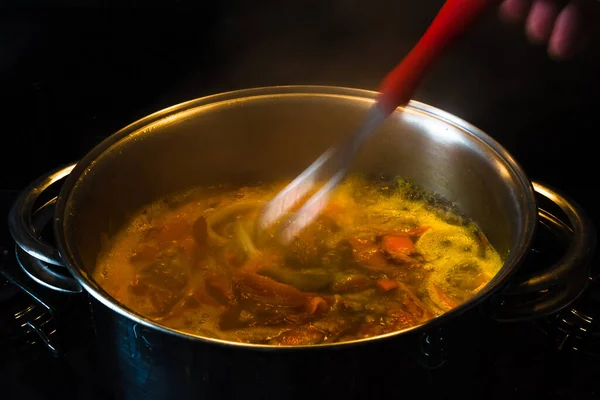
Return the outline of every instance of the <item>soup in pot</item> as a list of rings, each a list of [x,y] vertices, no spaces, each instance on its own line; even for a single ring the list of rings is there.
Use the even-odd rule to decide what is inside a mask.
[[[405,180],[369,179],[353,174],[335,190],[326,209],[287,246],[275,241],[273,232],[256,233],[255,223],[262,206],[284,187],[287,182],[240,187],[203,187],[158,201],[144,208],[108,243],[98,259],[93,277],[110,295],[130,309],[169,328],[202,336],[237,342],[273,345],[308,345],[355,340],[402,330],[423,323],[461,304],[476,294],[500,270],[502,259],[478,228],[453,205]]]

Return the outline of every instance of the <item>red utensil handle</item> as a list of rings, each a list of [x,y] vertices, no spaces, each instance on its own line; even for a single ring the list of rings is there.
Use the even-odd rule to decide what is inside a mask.
[[[493,0],[447,0],[438,13],[420,40],[404,59],[385,77],[380,86],[379,103],[386,113],[390,113],[399,106],[409,102],[416,88],[432,63],[440,56],[444,49],[454,42],[457,38],[471,26],[489,5],[493,4]]]

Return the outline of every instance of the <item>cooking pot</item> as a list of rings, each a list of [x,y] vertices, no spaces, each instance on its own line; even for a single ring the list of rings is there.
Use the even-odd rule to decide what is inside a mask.
[[[118,231],[140,207],[160,197],[196,186],[294,177],[327,148],[353,130],[373,102],[377,93],[356,89],[316,86],[288,86],[243,90],[205,97],[170,107],[135,122],[108,137],[75,164],[63,167],[38,179],[22,192],[10,212],[9,223],[20,265],[36,282],[58,291],[89,293],[103,360],[124,398],[160,398],[167,397],[188,398],[222,392],[219,397],[295,398],[316,393],[355,397],[357,369],[369,367],[360,377],[373,377],[374,365],[355,361],[359,355],[377,361],[377,355],[395,353],[398,360],[425,342],[431,344],[432,332],[463,317],[466,311],[479,309],[495,320],[510,321],[541,317],[561,310],[575,300],[590,282],[590,262],[597,241],[594,226],[581,208],[570,198],[540,183],[532,183],[512,156],[495,140],[472,125],[439,109],[414,101],[393,113],[360,153],[352,168],[361,172],[405,177],[459,205],[479,226],[505,260],[502,269],[477,295],[458,307],[426,323],[400,332],[351,342],[281,348],[227,342],[175,331],[134,312],[110,296],[91,276],[104,242]],[[532,269],[525,263],[538,224],[557,219],[568,228],[571,242],[560,261]],[[54,183],[66,177],[58,196],[38,206],[38,198]],[[41,239],[42,227],[53,218],[56,247]],[[554,203],[561,211],[556,215],[538,209],[540,199]]]

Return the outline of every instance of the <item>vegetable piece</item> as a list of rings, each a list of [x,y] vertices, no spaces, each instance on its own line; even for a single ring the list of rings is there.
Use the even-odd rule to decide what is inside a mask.
[[[335,268],[339,268],[344,269],[354,265],[353,248],[348,240],[340,240],[333,249],[331,249],[321,256],[320,263],[323,267],[328,269]]]
[[[178,253],[170,257],[159,260],[141,269],[136,275],[133,283],[130,287],[130,292],[139,298],[133,300],[145,314],[155,317],[165,316],[178,301],[179,301],[183,294],[183,289],[188,285],[188,266],[184,256]]]
[[[318,313],[324,313],[328,311],[329,310],[329,306],[325,300],[321,297],[314,297],[308,301],[305,306],[308,315],[312,315]]]
[[[491,278],[482,269],[475,259],[463,261],[447,271],[445,280],[449,286],[457,291],[470,292],[465,294],[466,297],[470,297],[471,293],[478,291],[479,289],[487,284]]]
[[[273,279],[281,283],[290,285],[304,292],[319,291],[327,289],[330,285],[333,279],[333,278],[330,274],[323,270],[308,270],[298,271],[284,267],[266,266],[258,269],[259,274]]]
[[[307,295],[292,286],[280,283],[272,279],[259,275],[241,272],[234,277],[234,283],[240,292],[242,297],[266,304],[286,306],[296,307],[300,306],[304,306],[308,299]]]
[[[188,266],[182,254],[176,254],[174,255],[157,261],[140,270],[135,279],[135,284],[146,284],[162,288],[165,290],[174,292],[182,290],[188,284]]]
[[[189,239],[189,226],[185,221],[177,220],[158,228],[152,228],[146,232],[142,239],[135,247],[129,260],[135,265],[146,264],[157,261],[165,250],[172,249],[174,244],[180,245],[185,250],[187,255],[191,255]]]
[[[334,342],[351,328],[357,322],[353,316],[349,316],[344,318],[338,315],[332,315],[330,314],[321,319],[313,322],[312,325],[319,330],[325,333],[326,337],[324,342]]]
[[[321,215],[317,220],[313,222],[311,228],[302,232],[286,247],[284,260],[287,265],[291,267],[300,269],[305,268],[315,268],[337,262],[334,258],[329,256],[330,251],[336,249],[341,237],[337,234],[341,228],[331,219]]]
[[[426,306],[421,302],[407,286],[400,282],[396,282],[398,283],[398,294],[397,299],[402,305],[403,310],[409,313],[415,320],[419,321],[423,321],[428,319],[433,316]]]
[[[249,199],[234,202],[224,206],[216,210],[208,216],[206,221],[209,227],[213,228],[214,230],[215,226],[221,223],[227,219],[237,214],[247,213],[248,212],[256,209],[264,204],[264,200]]]
[[[252,300],[256,302],[275,306],[302,307],[314,297],[319,297],[315,294],[302,292],[292,286],[280,283],[270,278],[264,276],[243,272],[239,272],[234,277],[233,281],[242,298]]]
[[[355,275],[344,275],[338,278],[332,286],[332,292],[341,294],[359,292],[365,290],[373,285],[373,281],[369,278],[363,275],[353,274]]]
[[[195,295],[195,291],[191,286],[175,305],[171,307],[169,311],[165,314],[154,318],[158,321],[161,321],[175,317],[181,316],[185,311],[190,309],[197,308],[199,304]],[[217,304],[212,306],[219,306],[218,302]]]
[[[308,323],[309,319],[307,314],[302,307],[292,308],[294,307],[275,307],[266,304],[243,301],[241,303],[230,307],[220,315],[219,325],[224,329],[238,329],[246,327],[262,327],[278,325],[302,325]],[[299,313],[300,309],[304,312]]]
[[[341,309],[346,312],[352,313],[356,313],[364,311],[365,307],[361,302],[352,300],[344,299],[340,301],[340,303]]]
[[[319,267],[319,250],[313,241],[306,241],[297,237],[286,247],[284,259],[286,265],[300,269],[302,268]]]
[[[485,258],[487,250],[491,247],[487,238],[481,231],[477,231],[476,235],[479,240],[478,241],[478,250],[477,254],[479,258]]]
[[[217,254],[219,254],[219,262],[226,266],[230,268],[228,269],[237,268],[243,266],[248,259],[247,255],[242,248],[233,242],[229,242],[223,246]]]
[[[283,263],[281,254],[275,253],[271,251],[260,251],[256,256],[249,259],[247,261],[241,268],[242,271],[249,273],[256,273],[260,269],[264,267],[280,268]]]
[[[260,200],[244,200],[230,204],[218,209],[206,217],[207,229],[207,235],[209,244],[215,246],[222,246],[229,242],[227,238],[220,235],[215,230],[216,226],[235,215],[249,212],[258,208],[264,204],[264,201]]]
[[[404,256],[413,254],[415,251],[415,247],[410,237],[406,236],[400,236],[386,235],[382,237],[381,244],[381,248],[387,253],[394,259],[399,256]]]
[[[234,231],[236,238],[244,252],[247,257],[251,257],[256,256],[259,252],[252,241],[248,233],[244,229],[241,224],[239,220],[237,220],[234,227]]]
[[[376,244],[368,240],[364,239],[351,239],[350,242],[353,248],[353,252],[355,260],[360,264],[365,265],[373,266],[378,265],[387,265],[388,263],[380,249]]]
[[[435,303],[439,306],[445,311],[447,311],[459,305],[453,300],[436,284],[432,282],[431,286],[434,291],[435,295],[436,296],[432,296]]]
[[[377,282],[377,286],[384,292],[386,292],[396,288],[399,287],[399,283],[396,281],[388,279],[379,279]]]
[[[178,302],[181,297],[181,292],[166,290],[160,286],[156,286],[146,282],[132,284],[129,287],[130,292],[136,296],[136,298],[131,299],[137,310],[145,314],[154,318],[158,318],[167,315],[173,306]]]

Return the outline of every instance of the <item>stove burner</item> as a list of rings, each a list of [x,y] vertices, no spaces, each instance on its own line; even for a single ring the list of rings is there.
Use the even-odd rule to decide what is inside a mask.
[[[59,354],[54,338],[56,333],[55,314],[52,308],[35,297],[25,288],[20,286],[13,276],[9,273],[7,251],[2,251],[4,258],[0,272],[0,277],[2,284],[0,288],[0,301],[3,305],[0,309],[0,318],[3,322],[0,326],[0,345],[13,352],[23,350],[23,347],[42,344],[54,355]]]
[[[542,330],[555,339],[557,350],[578,352],[600,358],[600,316],[598,315],[600,308],[600,287],[595,283],[583,297],[572,306],[555,315],[544,320],[539,323]]]
[[[89,340],[92,325],[86,296],[71,296],[37,287],[33,290],[29,287],[27,277],[17,264],[14,255],[10,256],[9,252],[0,250],[2,257],[0,261],[0,314],[0,346],[12,353],[28,351],[33,347],[41,346],[47,350],[54,356],[60,356],[66,352],[62,343],[71,344],[79,343],[82,339]]]
[[[590,282],[583,295],[569,306],[557,313],[536,321],[536,325],[554,341],[556,350],[564,352],[568,351],[584,354],[600,358],[600,285],[597,281],[600,265],[594,260]],[[546,219],[547,225],[541,224],[528,262],[534,263],[547,264],[549,259],[558,259],[567,248],[572,234],[571,228],[558,222],[559,220]]]

